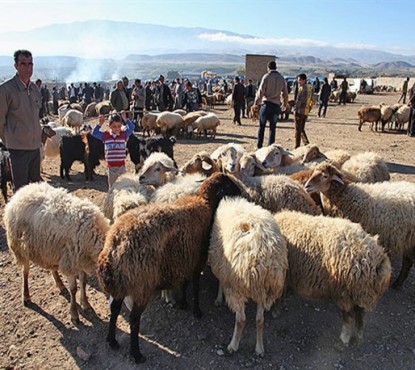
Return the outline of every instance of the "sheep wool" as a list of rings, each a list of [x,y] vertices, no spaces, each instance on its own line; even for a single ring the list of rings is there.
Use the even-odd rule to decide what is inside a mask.
[[[258,206],[253,204],[242,198],[224,198],[217,209],[211,235],[209,254],[209,261],[213,272],[222,285],[228,306],[236,313],[235,331],[231,342],[228,347],[229,352],[237,351],[245,322],[245,303],[250,299],[257,303],[257,333],[256,354],[263,355],[264,351],[262,339],[263,335],[264,309],[269,310],[272,305],[282,295],[288,265],[286,244],[271,213]]]
[[[364,310],[372,310],[378,300],[388,288],[391,275],[391,264],[387,255],[377,242],[377,238],[366,233],[360,225],[347,220],[322,216],[312,216],[291,211],[285,211],[276,214],[275,219],[287,243],[289,268],[287,278],[288,286],[304,297],[314,299],[330,299],[339,307],[343,316],[343,329],[340,337],[342,345],[347,346],[352,337],[356,336],[359,342],[363,339],[363,320]]]
[[[76,288],[76,275],[93,272],[100,252],[103,247],[106,233],[109,228],[108,220],[104,217],[98,207],[88,200],[79,198],[69,193],[66,189],[53,187],[45,182],[28,184],[17,191],[5,208],[4,219],[8,245],[14,255],[17,264],[23,266],[24,278],[24,288],[23,297],[25,302],[30,301],[27,279],[30,261],[43,268],[52,270],[56,282],[59,287],[64,288],[55,270],[58,270],[68,277],[71,295],[71,316],[74,321],[79,321],[75,300]],[[81,304],[89,307],[84,290],[81,283]]]

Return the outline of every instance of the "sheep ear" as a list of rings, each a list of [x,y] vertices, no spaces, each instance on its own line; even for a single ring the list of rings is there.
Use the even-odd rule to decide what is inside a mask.
[[[288,156],[293,157],[293,153],[291,153],[291,152],[280,147],[280,151],[281,155],[284,155]]]
[[[267,168],[262,165],[263,164],[258,161],[256,161],[255,164],[255,166],[259,169],[263,171],[267,171]]]
[[[341,177],[336,174],[335,173],[332,177],[332,180],[336,181],[343,185],[344,185],[344,182],[341,178]]]
[[[205,161],[202,161],[202,169],[207,171],[212,169],[212,164],[209,163]]]
[[[167,166],[163,164],[162,165],[167,172],[172,172],[179,173],[180,170],[178,168],[174,167]]]

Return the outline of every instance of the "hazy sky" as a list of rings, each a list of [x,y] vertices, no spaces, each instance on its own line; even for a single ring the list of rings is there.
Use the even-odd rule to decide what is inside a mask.
[[[184,26],[210,28],[267,38],[270,43],[290,43],[300,45],[308,45],[367,48],[406,54],[415,54],[415,44],[412,30],[413,16],[415,12],[415,0],[285,0],[132,0],[128,1],[90,0],[0,0],[0,37],[5,37],[7,32],[32,29],[54,23],[65,23],[93,19],[121,20],[172,26]]]

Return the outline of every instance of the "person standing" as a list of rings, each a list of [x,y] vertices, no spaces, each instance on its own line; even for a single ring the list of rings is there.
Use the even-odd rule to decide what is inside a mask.
[[[187,80],[186,85],[186,91],[183,98],[182,104],[182,108],[186,108],[187,112],[191,112],[196,111],[201,109],[201,105],[202,97],[200,91],[197,87],[193,87],[191,82]]]
[[[55,85],[52,89],[52,95],[53,109],[53,113],[54,115],[58,115],[59,99],[60,94],[59,93],[58,89]]]
[[[412,87],[409,91],[409,99],[408,104],[411,108],[410,112],[410,116],[408,126],[407,134],[411,137],[415,137],[415,81]]]
[[[407,77],[407,78],[404,82],[402,88],[402,93],[398,101],[399,104],[402,99],[403,99],[403,104],[407,103],[406,102],[406,97],[408,89],[409,77]]]
[[[319,117],[321,117],[321,111],[324,106],[323,117],[327,116],[326,115],[327,107],[328,107],[328,103],[331,92],[331,87],[328,82],[328,78],[324,78],[324,82],[322,87],[321,90],[319,99],[320,103],[318,114]]]
[[[275,143],[275,134],[278,117],[281,111],[281,96],[282,94],[284,109],[289,109],[287,84],[284,78],[276,69],[276,61],[270,61],[267,67],[268,71],[262,78],[258,91],[257,91],[254,104],[259,108],[259,125],[257,143],[257,148],[261,148],[263,144],[266,122],[269,121],[270,127],[270,134],[268,140],[268,145]]]
[[[14,77],[0,85],[0,137],[10,152],[11,165],[13,182],[15,190],[32,182],[42,181],[40,170],[41,125],[39,123],[39,111],[41,107],[42,97],[40,91],[30,79],[33,73],[33,60],[31,52],[27,50],[17,50],[14,54],[14,66],[17,72]]]
[[[330,84],[332,90],[337,90],[338,86],[338,84],[335,78],[334,76]]]
[[[313,89],[315,94],[318,94],[320,91],[320,81],[318,77],[316,77],[314,82],[313,83]]]
[[[165,111],[170,109],[173,105],[172,97],[170,89],[164,82],[165,80],[163,75],[159,75],[159,84],[157,88],[158,103],[158,107],[160,112]]]
[[[146,100],[146,91],[144,87],[142,86],[141,81],[140,79],[136,79],[134,83],[134,87],[131,94],[133,102],[134,112],[134,121],[136,125],[136,129],[138,125],[138,117],[142,118]]]
[[[299,87],[298,96],[295,105],[295,148],[299,148],[302,139],[304,145],[310,144],[305,131],[305,125],[310,111],[312,107],[313,101],[313,89],[311,85],[307,85],[307,78],[305,74],[300,74],[297,78]]]
[[[111,104],[114,109],[118,112],[120,112],[124,110],[127,111],[129,107],[129,101],[125,93],[124,85],[122,80],[119,80],[117,83],[116,89],[112,91],[110,99]]]
[[[340,89],[339,106],[342,102],[345,106],[346,104],[347,97],[348,83],[346,77],[344,77],[344,79],[340,85]]]
[[[248,80],[248,84],[245,88],[245,95],[246,107],[247,115],[249,118],[251,106],[255,103],[254,102],[255,98],[256,90],[255,86],[252,83],[252,79],[250,79]]]
[[[242,108],[245,103],[245,89],[238,76],[236,76],[234,81],[235,81],[232,91],[232,101],[234,110],[234,114],[233,123],[239,125],[241,125],[241,112]]]

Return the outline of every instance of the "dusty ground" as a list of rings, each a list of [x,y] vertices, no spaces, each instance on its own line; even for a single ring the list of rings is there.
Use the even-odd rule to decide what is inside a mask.
[[[224,353],[232,335],[235,317],[226,307],[216,308],[213,303],[216,292],[216,283],[208,269],[201,280],[201,305],[204,315],[200,320],[194,319],[190,311],[181,311],[163,304],[158,296],[154,297],[142,318],[141,339],[142,350],[148,361],[140,367],[152,369],[238,369],[242,368],[275,369],[415,369],[415,273],[413,269],[402,291],[388,291],[379,303],[375,311],[367,314],[364,344],[339,353],[332,345],[340,333],[341,321],[336,307],[329,302],[307,301],[295,296],[287,297],[281,317],[274,319],[266,313],[264,342],[266,353],[264,358],[254,357],[255,337],[255,307],[250,303],[247,308],[247,324],[239,352],[231,356]],[[88,293],[96,314],[81,314],[81,325],[75,326],[70,322],[68,301],[57,290],[49,273],[35,266],[31,270],[30,287],[34,304],[32,308],[22,307],[20,290],[21,274],[15,266],[4,237],[4,229],[0,227],[0,331],[0,368],[51,369],[131,369],[135,367],[129,356],[129,330],[126,312],[119,320],[117,335],[122,348],[117,351],[110,350],[105,342],[109,313],[106,299],[92,276],[89,280]],[[370,150],[380,153],[388,163],[394,180],[407,180],[415,183],[415,139],[397,132],[379,133],[371,132],[367,124],[358,133],[356,111],[363,104],[397,102],[398,95],[359,96],[354,104],[344,106],[330,105],[326,119],[319,119],[314,109],[306,126],[310,141],[317,144],[324,150],[340,148],[355,152]],[[176,160],[180,166],[195,152],[203,149],[211,151],[219,145],[232,141],[240,143],[249,149],[254,149],[257,126],[247,119],[240,128],[233,125],[231,111],[222,106],[215,111],[221,116],[221,126],[215,141],[179,139],[175,149]],[[45,164],[46,180],[56,186],[64,186],[79,196],[87,197],[102,207],[106,189],[105,167],[101,164],[95,182],[85,182],[79,165],[73,166],[73,183],[69,184],[58,177],[58,160],[47,160]],[[293,121],[278,123],[277,142],[289,149],[293,149]],[[396,259],[394,277],[401,263]],[[1,203],[1,216],[5,206]],[[86,359],[82,351],[91,357]]]

